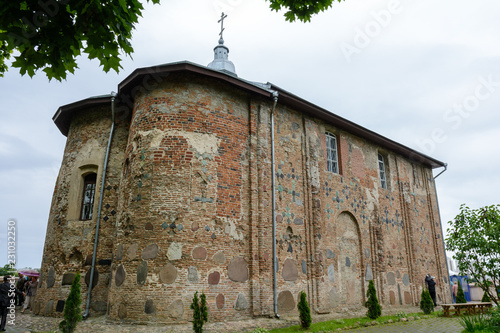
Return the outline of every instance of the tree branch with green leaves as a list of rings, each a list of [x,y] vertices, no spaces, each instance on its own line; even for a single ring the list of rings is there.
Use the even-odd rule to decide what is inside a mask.
[[[500,277],[500,205],[493,205],[477,209],[471,209],[465,205],[461,205],[460,212],[453,221],[449,221],[451,227],[447,230],[449,235],[446,239],[446,244],[447,250],[454,252],[453,258],[457,260],[459,272],[463,275],[468,275],[477,280],[477,285],[487,293],[491,300],[498,305]],[[493,288],[489,287],[493,284]]]
[[[74,73],[77,68],[77,57],[85,55],[90,59],[97,59],[105,72],[112,70],[119,72],[123,55],[131,56],[134,51],[131,42],[132,34],[144,9],[144,0],[24,0],[20,1],[4,1],[0,7],[0,78],[9,69],[9,61],[14,58],[10,66],[19,69],[21,75],[28,74],[31,78],[39,71],[43,71],[50,80],[55,79],[60,81],[67,78],[67,73]],[[277,11],[284,10],[285,19],[291,22],[298,20],[309,23],[312,16],[330,8],[334,0],[305,1],[287,0],[269,0],[271,10]],[[161,0],[145,0],[154,4],[159,4]]]

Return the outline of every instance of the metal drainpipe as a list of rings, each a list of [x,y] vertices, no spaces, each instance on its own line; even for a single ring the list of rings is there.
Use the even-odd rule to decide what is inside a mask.
[[[272,169],[272,222],[273,260],[273,302],[274,314],[276,318],[280,318],[277,307],[277,268],[276,233],[276,225],[275,210],[276,206],[275,189],[275,158],[274,135],[274,113],[275,109],[278,99],[278,92],[273,90],[272,95],[274,100],[273,107],[271,113],[271,147]]]
[[[437,175],[432,179],[435,179],[439,176],[446,171],[447,171],[447,163],[445,163],[444,166],[444,170],[443,170]]]
[[[93,280],[95,269],[95,265],[97,252],[97,248],[99,236],[100,219],[101,215],[104,187],[105,183],[107,166],[109,157],[110,148],[114,131],[115,123],[114,106],[115,108],[115,99],[116,93],[111,91],[111,105],[112,121],[104,162],[101,185],[97,217],[94,245],[91,270],[90,275],[90,280],[85,311],[83,317],[84,319],[88,318],[90,305],[91,295]]]
[[[436,198],[436,202],[439,216],[442,235],[443,248],[445,256],[445,259],[447,271],[447,283],[450,289],[451,296],[453,294],[451,285],[449,283],[449,267],[447,258],[446,253],[446,247],[444,239],[444,234],[443,227],[441,219],[439,203],[437,195],[437,190],[436,186],[435,179],[447,170],[447,165],[445,162],[444,166],[444,170],[443,170],[437,175],[433,178],[433,182]]]

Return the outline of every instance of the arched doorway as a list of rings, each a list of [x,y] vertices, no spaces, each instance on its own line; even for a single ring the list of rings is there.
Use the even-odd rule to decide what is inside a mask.
[[[363,268],[361,252],[361,242],[358,224],[355,218],[349,212],[342,212],[337,219],[336,228],[337,242],[339,249],[338,265],[339,269],[339,294],[341,302],[349,306],[363,306],[363,289],[362,276]]]

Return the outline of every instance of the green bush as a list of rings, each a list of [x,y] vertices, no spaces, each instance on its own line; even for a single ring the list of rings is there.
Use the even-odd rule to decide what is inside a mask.
[[[81,277],[79,273],[77,273],[73,282],[71,288],[70,292],[64,306],[64,319],[59,325],[60,330],[64,333],[72,333],[76,329],[77,323],[82,320],[81,309],[81,288],[80,279]]]
[[[460,324],[465,328],[464,332],[469,332],[467,333],[476,332],[481,332],[485,331],[488,332],[489,324],[488,319],[486,316],[480,315],[477,315],[473,316],[462,316],[460,320]]]
[[[375,319],[381,316],[381,307],[378,300],[376,293],[376,291],[373,280],[370,280],[369,283],[367,294],[368,299],[366,303],[365,304],[365,308],[366,306],[368,310],[367,312],[367,316],[372,319]]]
[[[424,313],[425,314],[431,314],[434,310],[434,304],[429,292],[427,288],[423,288],[421,295],[420,308]]]
[[[297,305],[299,312],[300,323],[302,328],[306,329],[310,327],[312,321],[311,317],[310,308],[306,298],[306,294],[303,290],[300,293],[300,299]]]
[[[491,302],[491,300],[487,292],[484,292],[481,302]]]
[[[269,333],[269,331],[267,329],[258,327],[259,328],[257,328],[250,332],[251,333]]]
[[[456,299],[456,303],[467,303],[464,292],[462,288],[460,280],[458,282],[458,287]]]
[[[494,307],[490,312],[490,316],[489,323],[491,330],[495,332],[500,332],[500,308],[498,307]]]
[[[194,295],[192,303],[190,307],[193,311],[193,331],[196,333],[203,333],[203,327],[204,323],[208,321],[208,309],[206,303],[206,297],[203,291],[201,295],[199,300],[197,290]]]

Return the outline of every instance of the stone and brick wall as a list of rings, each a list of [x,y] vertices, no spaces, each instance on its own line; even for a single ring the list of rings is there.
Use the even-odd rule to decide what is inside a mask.
[[[273,315],[272,212],[270,114],[273,102],[218,80],[193,74],[173,73],[156,87],[135,97],[130,119],[120,118],[112,144],[103,201],[103,216],[97,253],[99,274],[92,292],[92,312],[99,313],[106,311],[110,319],[141,322],[185,322],[191,319],[190,304],[195,291],[206,293],[211,321]],[[299,291],[305,290],[315,313],[339,312],[361,309],[366,297],[367,280],[374,279],[383,306],[414,305],[418,303],[425,273],[438,277],[438,298],[449,299],[449,289],[444,282],[447,277],[436,195],[430,168],[414,162],[336,127],[278,103],[275,112],[275,160],[278,273],[278,312],[284,314],[295,314]],[[37,302],[38,313],[53,314],[69,292],[68,284],[74,272],[88,273],[95,231],[95,217],[90,221],[78,221],[78,215],[68,218],[79,205],[82,171],[94,167],[98,173],[97,202],[104,155],[110,124],[109,108],[80,112],[72,120],[63,162],[54,193],[42,265],[42,286]],[[326,131],[337,137],[340,168],[339,174],[326,171]],[[380,187],[378,153],[385,157],[388,189]],[[82,288],[85,300],[89,281]]]

